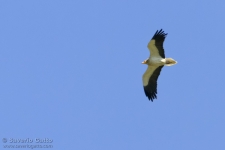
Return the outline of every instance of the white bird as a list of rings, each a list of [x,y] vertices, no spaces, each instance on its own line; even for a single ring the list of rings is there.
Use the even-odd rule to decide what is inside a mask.
[[[150,52],[150,57],[142,62],[142,64],[147,64],[148,66],[148,67],[142,78],[143,82],[144,90],[145,94],[148,98],[150,100],[153,102],[153,99],[157,99],[157,81],[159,74],[160,76],[161,69],[165,66],[163,65],[170,66],[171,66],[177,63],[178,62],[171,58],[165,58],[164,50],[163,47],[163,43],[167,34],[161,29],[161,30],[158,31],[158,29],[150,41],[147,46]]]

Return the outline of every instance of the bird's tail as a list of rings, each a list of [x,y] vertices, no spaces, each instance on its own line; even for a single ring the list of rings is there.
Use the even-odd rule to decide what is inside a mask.
[[[167,66],[171,66],[177,64],[177,61],[173,60],[175,59],[170,58],[166,58],[165,66],[166,65]]]

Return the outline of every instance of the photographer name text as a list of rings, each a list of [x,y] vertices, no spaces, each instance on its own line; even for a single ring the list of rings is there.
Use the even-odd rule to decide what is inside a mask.
[[[46,138],[33,138],[35,139],[28,138],[24,139],[20,138],[22,139],[18,138],[9,138],[8,141],[10,143],[35,143],[33,142],[38,143],[51,143],[54,141],[52,139]]]

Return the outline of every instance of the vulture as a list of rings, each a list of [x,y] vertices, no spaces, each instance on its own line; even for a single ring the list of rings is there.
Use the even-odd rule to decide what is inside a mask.
[[[165,32],[161,29],[162,30],[157,30],[150,41],[147,46],[150,52],[150,57],[143,61],[142,64],[144,64],[148,65],[148,67],[146,71],[143,75],[142,78],[144,90],[146,97],[153,102],[154,99],[157,99],[157,80],[164,65],[167,66],[171,66],[176,64],[178,62],[171,58],[165,58],[164,48],[163,47],[163,43],[167,35],[167,33],[163,33]]]

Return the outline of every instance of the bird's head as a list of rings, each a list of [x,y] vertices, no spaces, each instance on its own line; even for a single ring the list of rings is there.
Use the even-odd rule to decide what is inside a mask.
[[[144,64],[148,64],[149,58],[145,60],[141,63]]]

